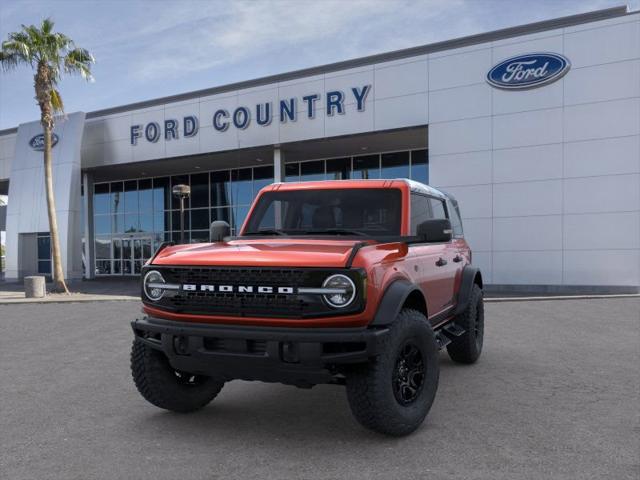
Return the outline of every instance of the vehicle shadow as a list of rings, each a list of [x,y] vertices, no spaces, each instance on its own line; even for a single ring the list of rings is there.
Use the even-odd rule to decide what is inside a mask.
[[[311,389],[300,389],[290,386],[257,382],[234,381],[225,385],[219,396],[209,405],[200,411],[189,414],[180,414],[159,410],[146,404],[142,405],[141,415],[136,415],[135,426],[136,432],[156,435],[165,434],[178,442],[202,441],[206,439],[213,442],[223,439],[226,443],[235,440],[241,443],[249,439],[253,444],[277,438],[293,445],[308,441],[311,435],[319,444],[324,441],[353,443],[354,442],[391,445],[403,442],[402,438],[390,437],[372,432],[359,425],[351,413],[344,387],[333,385],[319,385]],[[456,370],[461,367],[442,357],[441,371]],[[429,415],[417,432],[427,432],[431,423]],[[436,398],[436,403],[448,401]]]

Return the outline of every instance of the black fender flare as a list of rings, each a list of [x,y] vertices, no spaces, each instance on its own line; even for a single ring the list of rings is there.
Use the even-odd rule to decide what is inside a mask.
[[[373,320],[370,324],[372,326],[383,326],[388,325],[394,322],[406,300],[412,292],[418,290],[423,297],[422,292],[418,286],[404,279],[399,279],[392,282],[385,291],[381,300],[378,306],[377,311]]]
[[[483,285],[481,272],[476,266],[468,265],[463,268],[461,283],[457,297],[456,308],[455,306],[454,315],[460,315],[467,308],[471,294],[472,287],[478,278],[481,289]]]

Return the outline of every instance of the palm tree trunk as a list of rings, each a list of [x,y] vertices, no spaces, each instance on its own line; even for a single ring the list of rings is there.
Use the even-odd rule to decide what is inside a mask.
[[[55,200],[53,191],[52,160],[52,145],[51,147],[52,127],[48,124],[44,124],[44,139],[45,143],[44,156],[44,164],[47,205],[50,232],[52,256],[53,292],[70,293],[66,285],[62,265],[55,204]]]

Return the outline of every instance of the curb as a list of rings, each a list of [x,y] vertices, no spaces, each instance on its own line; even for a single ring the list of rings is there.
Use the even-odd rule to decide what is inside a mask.
[[[108,296],[94,297],[92,296],[88,298],[69,297],[71,298],[54,298],[50,299],[46,297],[43,299],[28,299],[24,298],[6,299],[0,299],[0,305],[25,304],[49,304],[72,303],[100,302],[117,301],[140,301],[140,296]]]
[[[502,303],[511,302],[534,301],[545,301],[568,300],[602,299],[623,298],[640,298],[640,294],[594,294],[592,295],[587,294],[583,295],[574,295],[552,296],[541,296],[519,297],[484,297],[484,303]]]

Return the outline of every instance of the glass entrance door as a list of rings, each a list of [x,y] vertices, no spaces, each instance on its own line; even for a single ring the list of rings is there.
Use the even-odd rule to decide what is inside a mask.
[[[113,262],[112,275],[139,275],[143,264],[152,256],[152,237],[122,237],[113,239]]]

